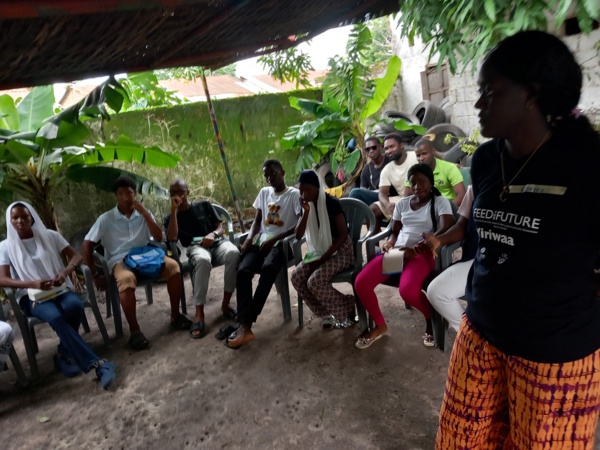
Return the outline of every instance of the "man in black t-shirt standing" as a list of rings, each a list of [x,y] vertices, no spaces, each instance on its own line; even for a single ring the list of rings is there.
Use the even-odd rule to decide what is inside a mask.
[[[225,268],[224,279],[224,289],[221,309],[224,316],[229,319],[233,319],[237,314],[235,310],[229,306],[231,297],[235,288],[237,267],[240,253],[236,246],[227,239],[223,238],[224,232],[220,218],[210,203],[206,201],[190,203],[188,199],[189,191],[186,181],[179,179],[173,182],[170,187],[171,207],[171,213],[164,218],[164,227],[169,241],[180,241],[183,246],[187,248],[187,255],[193,266],[193,297],[196,308],[195,316],[190,331],[190,336],[195,339],[205,337],[207,330],[205,324],[204,307],[206,300],[211,269],[213,264],[224,264]]]
[[[378,137],[372,136],[365,139],[365,150],[370,161],[362,170],[360,178],[360,188],[353,188],[348,197],[355,198],[364,202],[365,204],[370,205],[378,200],[378,195],[380,175],[383,168],[389,163],[390,159],[383,153],[381,141]]]

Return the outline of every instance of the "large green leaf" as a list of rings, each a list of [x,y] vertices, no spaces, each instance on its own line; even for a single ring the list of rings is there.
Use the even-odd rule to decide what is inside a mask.
[[[292,126],[280,141],[282,148],[287,149],[306,146],[310,145],[311,143],[317,136],[316,130],[319,125],[323,123],[323,119],[318,119],[311,121],[307,121],[300,125]]]
[[[79,156],[84,154],[88,151],[84,147],[76,146],[65,147],[59,148],[50,153],[46,155],[44,159],[46,164],[67,164],[82,160]]]
[[[150,147],[145,147],[135,143],[125,136],[121,135],[116,142],[97,143],[95,146],[95,152],[85,155],[83,163],[88,164],[94,164],[104,162],[120,161],[147,164],[156,167],[171,168],[176,166],[181,159],[178,155],[168,153],[156,146]]]
[[[0,96],[0,128],[14,131],[18,130],[19,124],[19,114],[17,109],[11,96],[5,94]]]
[[[320,160],[322,156],[320,152],[315,149],[311,147],[303,149],[300,153],[295,165],[295,170],[299,173],[305,170],[312,168],[313,165]]]
[[[313,115],[319,118],[329,115],[335,112],[335,111],[325,105],[321,102],[316,100],[302,98],[291,96],[289,99],[290,106],[296,109]]]
[[[73,124],[82,121],[98,118],[109,120],[110,117],[105,107],[105,103],[116,112],[120,111],[127,94],[121,85],[112,77],[99,85],[82,100],[58,113],[47,118],[46,122],[58,125],[62,122],[67,122]]]
[[[20,142],[15,140],[8,140],[4,145],[0,145],[0,158],[3,162],[7,163],[14,162],[24,164],[31,158],[37,156],[38,152],[33,150],[27,146]],[[1,150],[5,150],[4,152]]]
[[[106,104],[116,112],[120,111],[123,105],[124,99],[127,95],[124,89],[118,84],[118,87],[114,87],[107,85],[104,90],[106,100]]]
[[[496,10],[495,1],[493,0],[484,0],[484,8],[486,13],[488,17],[491,21],[495,21],[496,19]]]
[[[289,103],[292,108],[310,113],[314,113],[317,106],[322,103],[316,100],[306,99],[294,96],[289,96]]]
[[[138,193],[142,195],[153,195],[161,198],[168,199],[169,195],[168,190],[156,183],[148,179],[128,171],[111,167],[103,166],[88,166],[78,165],[69,167],[66,173],[67,178],[73,181],[91,184],[104,191],[113,192],[112,184],[116,178],[123,176],[127,176],[133,179],[136,183]]]
[[[600,5],[598,1],[599,0],[583,0],[583,4],[585,9],[591,18],[598,20],[600,17]]]
[[[426,127],[416,124],[410,124],[406,122],[406,121],[402,119],[397,120],[393,121],[394,128],[401,131],[406,131],[413,130],[416,134],[420,135],[424,135],[427,131]]]
[[[321,119],[319,124],[314,130],[319,133],[325,132],[329,130],[336,130],[328,135],[331,136],[335,135],[338,136],[340,135],[343,128],[351,124],[351,120],[349,116],[343,116],[339,113],[335,113],[324,117]]]
[[[361,150],[357,148],[352,152],[351,152],[342,164],[344,171],[348,174],[353,172],[356,167],[359,160],[360,160],[361,154]]]
[[[338,138],[334,137],[332,138],[328,138],[318,137],[312,140],[312,145],[319,148],[325,149],[328,151],[336,145],[338,141]]]
[[[375,80],[375,87],[373,95],[364,108],[361,113],[361,122],[375,114],[381,107],[390,94],[400,73],[401,65],[401,60],[396,56],[392,56],[389,61],[387,67],[386,72],[383,77]]]
[[[52,148],[59,148],[73,146],[81,146],[85,140],[89,137],[90,133],[88,128],[81,122],[77,122],[73,124],[66,122],[61,122],[59,126],[56,138],[49,142],[49,146]]]
[[[4,134],[4,131],[9,131],[7,130],[0,130],[0,134],[9,138],[9,139],[27,141],[33,142],[35,139],[36,135],[36,131],[18,132],[19,133]]]
[[[53,86],[38,86],[33,88],[18,105],[17,108],[19,115],[19,126],[18,131],[28,131],[37,130],[42,124],[45,119],[53,115],[53,107],[55,102]]]

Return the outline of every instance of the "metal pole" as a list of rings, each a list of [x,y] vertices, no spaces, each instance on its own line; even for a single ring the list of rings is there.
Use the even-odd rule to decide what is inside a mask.
[[[206,98],[207,104],[215,135],[219,148],[222,160],[224,166],[232,197],[235,210],[239,221],[242,233],[246,231],[242,217],[241,209],[239,205],[232,181],[232,178],[229,169],[226,156],[217,121],[212,102],[210,96],[204,71],[202,68],[201,73],[201,78]]]

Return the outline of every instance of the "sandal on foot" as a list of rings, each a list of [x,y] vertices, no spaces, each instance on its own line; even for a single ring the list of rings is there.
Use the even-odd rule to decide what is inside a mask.
[[[229,338],[225,340],[224,345],[229,348],[233,350],[237,350],[242,347],[243,344],[237,345],[239,346],[234,346],[230,345],[229,340]]]
[[[128,343],[131,348],[135,351],[140,351],[145,349],[149,347],[149,342],[141,332],[137,332],[139,333],[132,334],[129,339]]]
[[[185,331],[189,330],[192,325],[192,321],[188,319],[188,318],[181,314],[179,314],[175,320],[170,322],[170,328],[174,330],[181,331]]]
[[[334,328],[339,329],[346,329],[351,327],[355,325],[355,323],[353,319],[349,318],[335,322]]]
[[[324,317],[323,320],[322,326],[323,330],[331,330],[335,328],[336,326],[337,320],[332,316],[327,316],[329,317]]]
[[[104,361],[98,363],[96,370],[96,375],[103,389],[107,390],[110,385],[115,379],[115,371],[116,367],[115,364],[107,360],[102,360]]]
[[[222,311],[222,316],[228,320],[235,320],[237,317],[237,310],[233,308],[229,307],[224,311]]]
[[[54,357],[54,366],[56,370],[62,373],[65,377],[69,378],[74,377],[82,373],[81,369],[75,364],[67,357],[57,353]]]
[[[239,344],[240,345],[234,346],[230,344],[230,340],[232,341],[236,339],[237,337],[237,331],[233,333],[225,340],[224,345],[229,348],[234,350],[238,350],[240,348],[245,344],[254,340],[255,336],[253,333],[249,332],[246,334],[243,340],[244,341]]]
[[[383,335],[384,334],[380,334],[372,338],[368,338],[363,336],[359,337],[355,344],[355,347],[359,349],[365,349],[369,347],[376,341],[380,339]]]
[[[220,327],[219,332],[214,337],[220,340],[223,340],[227,338],[235,332],[239,326],[239,324],[226,324]]]
[[[434,339],[432,335],[427,333],[426,333],[422,336],[423,342],[423,344],[427,347],[434,347],[435,345]]]
[[[190,328],[189,329],[189,334],[192,339],[200,339],[206,336],[207,332],[207,330],[204,321],[199,321],[201,322],[193,322]],[[195,333],[195,332],[199,332],[200,333]]]

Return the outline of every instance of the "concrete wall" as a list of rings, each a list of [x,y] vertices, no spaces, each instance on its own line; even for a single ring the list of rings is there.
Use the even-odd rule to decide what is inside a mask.
[[[420,73],[425,70],[427,64],[436,64],[439,58],[435,54],[428,63],[429,49],[425,49],[421,41],[417,39],[414,45],[410,47],[406,39],[400,39],[398,27],[393,23],[392,28],[394,36],[394,51],[402,60],[401,81],[398,90],[396,103],[402,106],[403,111],[411,113],[416,105],[423,100],[421,78]],[[600,123],[600,67],[599,50],[594,47],[600,40],[600,30],[595,30],[588,35],[581,34],[564,38],[565,42],[574,53],[577,60],[582,66],[584,76],[582,94],[579,107],[583,109],[593,123]],[[476,79],[476,74],[472,73],[470,64],[463,71],[449,77],[449,96],[452,113],[451,122],[470,134],[478,127],[477,110],[473,107],[478,97]]]
[[[397,102],[403,112],[411,113],[414,109],[423,99],[421,77],[421,72],[424,71],[427,64],[428,51],[426,51],[420,39],[416,40],[413,46],[410,46],[406,39],[399,39],[397,27],[392,25],[392,31],[394,35],[393,49],[395,54],[399,56],[402,62],[401,75],[401,79],[399,93],[400,98]],[[437,57],[432,63],[437,63]]]
[[[600,30],[595,30],[587,36],[582,34],[566,37],[563,40],[575,55],[577,60],[582,67],[583,75],[583,87],[579,107],[584,110],[592,122],[598,124],[600,121],[600,59],[599,54],[600,50],[596,49],[596,45],[600,45]]]

